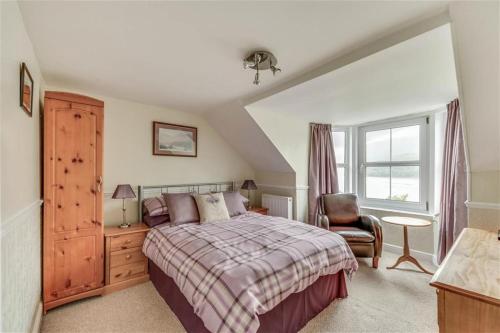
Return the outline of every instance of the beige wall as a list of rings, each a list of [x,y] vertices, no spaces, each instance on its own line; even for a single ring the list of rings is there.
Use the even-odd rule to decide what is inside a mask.
[[[207,122],[203,117],[184,112],[107,97],[100,96],[95,94],[76,91],[83,94],[103,100],[105,104],[104,119],[104,184],[105,198],[104,213],[105,225],[115,225],[121,223],[121,200],[112,200],[111,196],[117,184],[131,184],[135,190],[138,185],[178,184],[217,181],[240,181],[247,178],[254,178],[254,171],[249,165]],[[152,121],[157,121],[198,127],[198,158],[157,156],[152,155]],[[135,221],[137,217],[137,200],[127,200],[127,216],[130,221]],[[71,91],[70,89],[51,87],[51,90]]]
[[[500,4],[496,2],[452,2],[449,9],[451,19],[462,110],[464,114],[470,173],[470,185],[469,226],[494,230],[500,229],[500,104],[499,99],[500,93],[500,68],[499,63],[500,51],[499,30]]]
[[[258,188],[255,197],[255,204],[259,206],[261,205],[261,196],[263,193],[291,197],[293,198],[293,218],[299,221],[306,222],[307,208],[304,210],[304,192],[307,200],[307,187],[303,186],[296,186],[296,174],[292,172],[280,172],[262,171],[258,170],[256,173],[256,181]]]
[[[309,138],[309,123],[306,119],[275,112],[270,112],[267,109],[251,105],[247,107],[249,113],[287,161],[295,172],[295,181],[298,186],[303,186],[308,184],[308,160],[309,140],[304,138]]]
[[[40,180],[39,125],[39,93],[44,84],[38,63],[30,40],[25,30],[23,21],[17,2],[1,2],[1,159],[1,221],[0,225],[1,241],[1,332],[16,331],[25,332],[30,330],[33,318],[41,297],[41,258]],[[35,87],[33,117],[29,118],[19,105],[20,65],[22,61],[26,63],[34,81]]]
[[[261,108],[256,105],[252,105],[247,107],[248,112],[262,129],[290,165],[296,172],[288,173],[289,177],[285,180],[278,174],[261,170],[257,173],[261,183],[283,185],[279,187],[267,187],[261,190],[264,193],[292,196],[294,200],[294,218],[300,221],[307,222],[307,206],[308,164],[309,140],[309,123],[305,119],[274,112]]]

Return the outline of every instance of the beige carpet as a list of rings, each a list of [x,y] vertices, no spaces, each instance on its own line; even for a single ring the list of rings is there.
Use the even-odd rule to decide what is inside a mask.
[[[301,331],[302,333],[325,332],[437,332],[436,307],[435,290],[428,285],[431,276],[411,270],[388,270],[384,268],[395,261],[397,256],[385,252],[378,270],[370,269],[368,260],[360,259],[360,268],[348,286],[349,297],[343,300],[337,300],[315,318]],[[51,310],[42,320],[42,333],[60,332],[185,332],[182,326],[150,282],[109,295],[80,301]],[[403,263],[402,268],[411,268]],[[424,265],[431,268],[429,264]]]

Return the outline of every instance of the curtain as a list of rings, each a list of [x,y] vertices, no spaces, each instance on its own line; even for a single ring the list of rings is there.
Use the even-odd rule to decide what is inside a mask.
[[[468,225],[467,216],[467,209],[465,203],[467,195],[466,162],[461,118],[459,100],[455,99],[451,103],[447,105],[447,121],[444,142],[442,177],[440,211],[440,228],[438,248],[438,262],[441,263],[444,258],[461,231]]]
[[[308,198],[308,220],[309,224],[318,225],[319,199],[322,194],[333,193],[338,193],[338,182],[336,164],[332,138],[332,126],[329,124],[310,124],[310,147],[309,166],[308,183],[309,187]]]

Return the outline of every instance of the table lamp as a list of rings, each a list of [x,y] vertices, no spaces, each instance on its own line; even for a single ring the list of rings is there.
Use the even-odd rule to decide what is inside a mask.
[[[250,192],[251,190],[255,190],[258,188],[253,180],[245,180],[241,187],[241,189],[247,190],[248,192],[249,208],[251,208],[251,204]]]
[[[136,198],[135,194],[133,190],[129,184],[122,184],[117,186],[112,196],[113,199],[122,199],[123,202],[122,207],[123,215],[123,219],[122,224],[118,227],[122,228],[126,228],[130,227],[130,223],[126,223],[126,216],[125,199],[132,198]]]

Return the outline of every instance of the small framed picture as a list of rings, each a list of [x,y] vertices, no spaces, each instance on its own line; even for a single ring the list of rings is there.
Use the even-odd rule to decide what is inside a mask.
[[[28,115],[28,116],[32,117],[33,97],[34,83],[30,73],[24,61],[21,66],[20,79],[20,105]]]
[[[172,156],[195,157],[197,156],[197,128],[193,127],[157,122],[153,122],[153,155]]]

